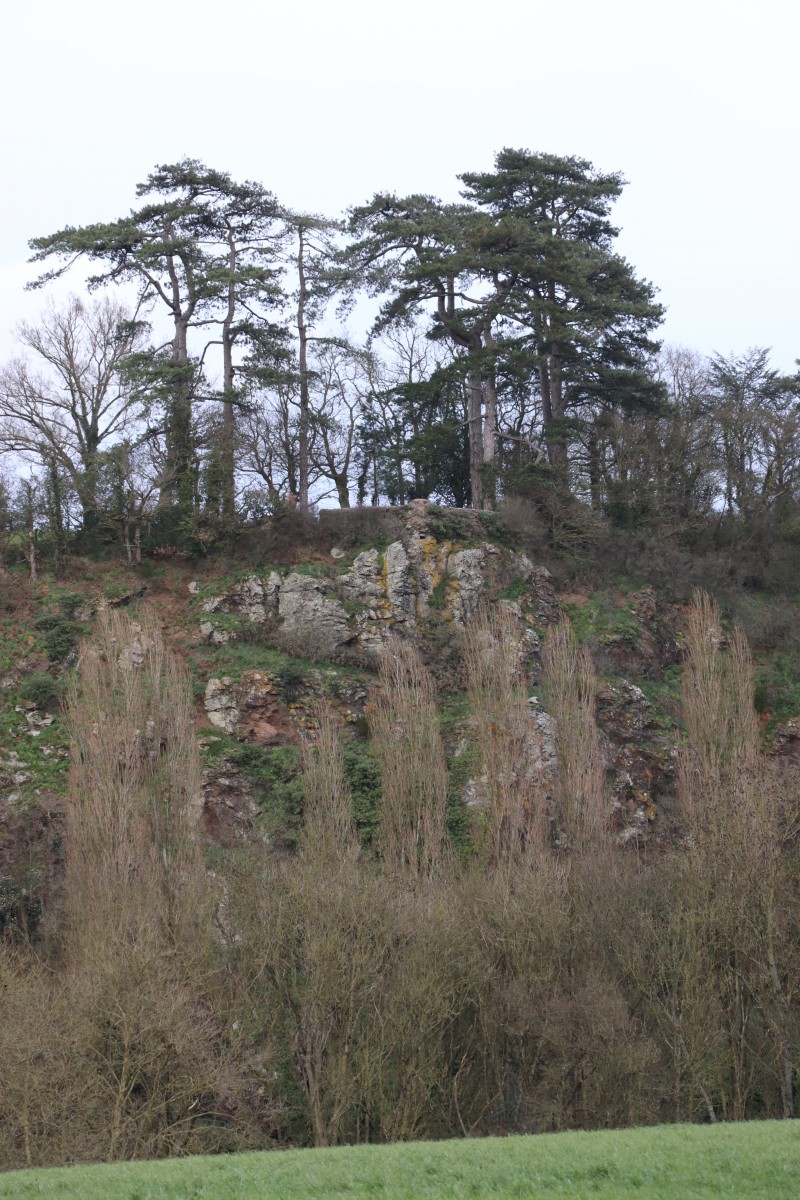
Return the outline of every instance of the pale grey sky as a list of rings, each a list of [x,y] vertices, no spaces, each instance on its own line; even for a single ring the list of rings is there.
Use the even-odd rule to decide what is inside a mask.
[[[134,186],[156,164],[192,155],[237,177],[259,179],[290,206],[334,214],[380,190],[423,191],[455,199],[459,171],[491,168],[493,152],[505,145],[583,156],[604,170],[621,170],[630,182],[616,211],[620,251],[658,287],[669,312],[662,337],[704,351],[739,352],[751,345],[773,346],[775,365],[789,371],[800,352],[800,255],[797,50],[800,19],[791,4],[765,0],[760,5],[678,0],[666,6],[621,0],[496,0],[492,3],[407,0],[385,7],[359,0],[293,5],[257,0],[115,3],[111,0],[29,0],[4,12],[0,97],[6,182],[0,203],[0,359],[12,350],[11,327],[20,316],[35,317],[44,299],[24,292],[28,239],[67,225],[121,216],[134,204]]]

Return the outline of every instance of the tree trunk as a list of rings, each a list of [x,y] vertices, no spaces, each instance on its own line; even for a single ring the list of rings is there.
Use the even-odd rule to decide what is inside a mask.
[[[473,509],[483,509],[483,491],[481,470],[484,460],[483,447],[482,400],[482,388],[480,376],[477,369],[473,367],[466,380],[468,417],[471,505]]]
[[[27,542],[26,540],[25,557],[29,568],[30,582],[35,582],[37,578],[37,557],[35,523],[35,509],[34,505],[36,486],[29,481],[24,484],[25,492],[26,526]]]
[[[229,258],[228,305],[222,328],[223,362],[223,407],[220,452],[221,486],[221,511],[223,522],[231,528],[235,518],[235,429],[234,390],[235,378],[233,362],[235,299],[236,246],[230,229],[228,235]]]
[[[341,509],[350,509],[349,489],[347,475],[335,475],[334,482],[336,487],[339,504]]]
[[[303,513],[308,512],[309,504],[309,387],[307,357],[307,345],[308,339],[305,315],[308,295],[307,291],[305,269],[305,244],[304,231],[301,224],[298,230],[299,241],[298,250],[298,275],[299,283],[297,319],[299,346],[299,377],[300,399],[299,428],[299,505]]]
[[[494,463],[496,454],[497,395],[496,390],[496,379],[494,363],[490,362],[484,385],[485,404],[484,409],[483,440],[483,458],[485,464]],[[489,485],[489,490],[485,497],[485,507],[493,509],[495,500],[495,481],[493,477]],[[490,349],[494,347],[494,340],[490,324],[484,332],[483,339],[485,348]]]
[[[593,511],[600,512],[602,508],[600,453],[597,430],[594,426],[590,431],[588,445],[588,470],[591,506]]]
[[[548,389],[551,417],[549,434],[545,424],[545,438],[548,448],[548,455],[551,465],[567,475],[568,469],[568,452],[563,424],[565,413],[561,359],[557,347],[552,347],[548,357],[546,372],[548,377]],[[552,429],[555,422],[559,427]]]
[[[191,396],[190,363],[188,349],[188,321],[184,316],[175,317],[175,333],[172,344],[175,375],[168,415],[168,454],[172,477],[170,485],[173,505],[177,507],[187,516],[192,510],[194,505],[193,454],[191,423]]]

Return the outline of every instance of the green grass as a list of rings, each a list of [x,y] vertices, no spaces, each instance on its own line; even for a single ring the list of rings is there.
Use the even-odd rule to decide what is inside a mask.
[[[786,720],[800,716],[800,656],[795,650],[787,651],[778,650],[768,655],[763,655],[756,661],[755,674],[756,678],[755,707],[760,712],[768,712],[770,716],[769,727]]]
[[[530,591],[530,586],[523,578],[516,576],[511,581],[499,594],[498,598],[515,601],[527,597]]]
[[[378,1196],[401,1200],[459,1200],[474,1196],[486,1200],[513,1200],[517,1198],[617,1200],[705,1200],[728,1197],[738,1200],[794,1200],[800,1190],[800,1125],[796,1122],[756,1122],[742,1125],[660,1127],[608,1133],[576,1133],[323,1150],[289,1151],[11,1173],[0,1177],[0,1198],[82,1200],[341,1200],[363,1200]]]
[[[635,614],[624,604],[619,604],[611,591],[605,589],[595,593],[581,604],[565,603],[564,608],[570,618],[576,636],[579,642],[584,643],[592,641],[600,645],[611,643],[620,639],[635,647],[641,642],[643,629]]]

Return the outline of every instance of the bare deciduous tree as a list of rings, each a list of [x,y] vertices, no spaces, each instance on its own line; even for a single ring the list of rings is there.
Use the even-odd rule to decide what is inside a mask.
[[[51,304],[39,324],[21,323],[17,330],[19,342],[29,354],[13,359],[0,374],[0,448],[35,464],[52,459],[66,472],[80,500],[86,524],[96,520],[98,457],[100,449],[123,435],[134,419],[134,401],[120,376],[120,367],[141,342],[141,331],[131,313],[119,302],[109,299],[89,303],[73,296],[62,310]]]

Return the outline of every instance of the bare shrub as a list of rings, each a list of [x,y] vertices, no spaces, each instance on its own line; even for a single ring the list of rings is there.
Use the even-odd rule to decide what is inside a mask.
[[[563,871],[554,858],[545,856],[539,862],[517,861],[516,869],[468,873],[459,886],[459,899],[478,966],[472,1001],[475,1016],[459,1028],[457,1067],[452,1080],[451,1102],[457,1130],[464,1135],[486,1135],[506,1130],[525,1131],[538,1127],[542,1102],[541,1083],[549,1030],[563,977],[566,958],[567,910]]]
[[[472,943],[472,932],[466,920],[458,888],[428,880],[423,888],[393,892],[388,929],[393,943],[383,974],[382,987],[368,1013],[362,1037],[357,1045],[354,1067],[358,1075],[362,1111],[367,1118],[360,1132],[372,1140],[394,1141],[450,1134],[450,1103],[454,1058],[458,1061],[458,1027],[472,1016],[483,964]]]
[[[31,599],[31,589],[29,579],[18,574],[13,574],[5,570],[0,563],[0,612],[13,614],[28,606]]]
[[[596,677],[588,649],[578,645],[569,621],[565,619],[549,629],[543,648],[544,684],[550,712],[556,722],[558,767],[556,819],[569,847],[581,851],[598,844],[605,837],[607,822],[604,761],[594,713],[596,688]]]
[[[73,992],[44,964],[0,942],[0,1166],[5,1169],[54,1165],[62,1162],[87,1160],[102,1155],[103,1148],[97,1145],[97,1130],[104,1116],[96,1076],[85,1067],[92,1057],[91,1031],[74,1002]]]
[[[702,829],[707,836],[714,829],[725,834],[725,818],[730,816],[731,786],[758,767],[759,757],[759,735],[753,700],[755,690],[752,660],[746,638],[737,628],[729,639],[723,634],[719,610],[713,599],[704,591],[697,588],[687,614],[685,663],[682,680],[682,711],[687,733],[687,746],[679,764],[679,794],[683,817],[690,832],[697,833]],[[723,805],[723,812],[711,812],[718,805]]]
[[[375,755],[381,770],[382,788],[380,839],[384,864],[387,872],[415,877],[430,875],[441,869],[446,857],[446,807],[449,778],[440,733],[434,683],[412,644],[396,641],[380,655],[379,664],[381,686],[373,693],[367,712]]]
[[[470,623],[464,635],[463,650],[469,697],[475,726],[475,736],[479,751],[481,789],[485,796],[489,860],[498,863],[523,852],[541,853],[546,845],[548,826],[547,781],[544,774],[541,741],[530,713],[526,682],[522,668],[523,656],[522,635],[518,620],[507,607],[483,608]]]
[[[796,829],[798,784],[760,753],[757,718],[753,708],[753,666],[746,639],[739,630],[724,637],[715,601],[697,591],[686,618],[686,658],[682,688],[687,741],[679,760],[678,793],[687,836],[676,866],[668,915],[645,931],[642,947],[652,946],[646,991],[673,1061],[676,1113],[699,1097],[709,1121],[722,1117],[737,1120],[765,1110],[794,1115],[794,1075],[796,1067],[796,981],[799,964],[796,949],[796,897],[791,830]]]
[[[291,864],[259,850],[240,858],[229,876],[228,935],[237,993],[242,1001],[240,1020],[247,1029],[265,1105],[274,1107],[277,1100],[288,1095],[301,1099],[302,1109],[294,1118],[305,1118],[310,1138],[318,1147],[357,1139],[361,1106],[358,1043],[380,998],[395,943],[386,880],[354,859],[340,863],[305,854]]]

